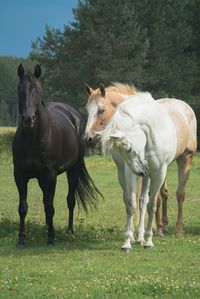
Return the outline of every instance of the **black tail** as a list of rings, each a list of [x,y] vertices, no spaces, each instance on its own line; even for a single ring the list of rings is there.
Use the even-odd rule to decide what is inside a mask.
[[[84,159],[83,158],[79,160],[79,177],[78,184],[76,190],[76,195],[77,203],[80,204],[81,204],[85,211],[88,211],[88,206],[87,208],[88,203],[92,208],[92,206],[96,207],[97,206],[97,202],[99,198],[99,197],[103,198],[103,196],[99,190],[98,190],[88,172],[85,165]]]

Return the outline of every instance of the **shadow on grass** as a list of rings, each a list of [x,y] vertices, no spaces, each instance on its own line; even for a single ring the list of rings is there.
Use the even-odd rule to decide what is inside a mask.
[[[9,255],[11,250],[15,249],[21,252],[25,251],[27,255],[27,250],[34,249],[47,249],[47,253],[51,251],[49,248],[52,248],[56,250],[61,250],[65,249],[70,250],[103,250],[111,248],[113,249],[113,243],[122,242],[123,236],[123,231],[119,230],[119,228],[115,227],[93,226],[84,224],[80,222],[76,228],[75,234],[73,235],[66,231],[66,227],[55,227],[56,236],[55,245],[51,246],[46,246],[47,232],[47,227],[39,223],[32,221],[27,221],[26,226],[26,246],[21,251],[16,245],[18,237],[19,222],[8,219],[2,219],[0,222],[0,243],[1,255]],[[4,246],[6,250],[2,250]],[[31,250],[30,254],[34,253]]]
[[[69,250],[73,251],[78,250],[109,250],[113,251],[114,250],[119,251],[123,241],[123,226],[120,230],[117,226],[96,226],[88,225],[81,221],[78,222],[74,236],[66,232],[66,228],[57,226],[55,227],[56,235],[55,245],[51,246],[46,246],[47,232],[47,227],[35,221],[27,221],[26,226],[26,247],[21,250],[15,246],[18,238],[19,223],[20,222],[5,218],[0,221],[0,255],[9,255],[15,250],[20,256],[24,254],[36,255],[41,253],[41,251],[46,254],[51,253],[51,249],[58,251]],[[184,226],[184,236],[199,236],[199,225],[193,226]],[[174,227],[169,226],[169,231],[166,237],[172,236],[175,232]]]
[[[188,236],[190,235],[195,236],[199,236],[200,234],[200,222],[198,226],[198,224],[192,224],[191,226],[185,225],[183,226],[183,230],[182,234],[186,236],[188,235]],[[168,234],[167,232],[166,236],[170,236],[175,235],[175,226],[169,225],[168,230]]]

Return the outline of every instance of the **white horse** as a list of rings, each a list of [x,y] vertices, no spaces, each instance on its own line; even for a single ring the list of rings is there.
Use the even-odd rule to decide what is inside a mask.
[[[185,187],[189,174],[191,161],[196,150],[197,143],[196,132],[197,127],[195,114],[188,104],[182,101],[174,99],[164,99],[155,101],[149,93],[137,93],[118,106],[108,125],[100,134],[101,136],[102,148],[104,152],[110,150],[123,158],[128,166],[132,173],[143,177],[142,188],[140,199],[141,212],[138,233],[138,239],[144,239],[144,219],[147,206],[148,216],[148,221],[147,223],[145,247],[153,247],[152,236],[153,236],[152,227],[153,218],[156,208],[156,201],[157,195],[166,177],[167,167],[172,161],[176,160],[178,165],[178,180],[177,197],[179,210],[178,213],[177,227],[182,226],[182,207],[185,194]],[[131,248],[130,241],[125,248]]]

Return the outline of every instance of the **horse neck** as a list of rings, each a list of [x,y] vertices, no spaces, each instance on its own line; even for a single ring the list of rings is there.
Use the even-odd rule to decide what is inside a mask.
[[[109,94],[108,92],[109,97],[108,97],[110,102],[112,105],[112,106],[116,107],[123,102],[130,96],[126,95],[123,95],[115,92],[115,93],[110,92]]]

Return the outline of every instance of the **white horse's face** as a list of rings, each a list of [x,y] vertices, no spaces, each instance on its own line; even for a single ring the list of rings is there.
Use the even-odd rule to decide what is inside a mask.
[[[119,132],[112,136],[111,137],[112,141],[113,139],[114,144],[118,149],[123,158],[133,173],[140,176],[144,176],[148,174],[148,164],[146,160],[145,159],[145,153],[146,137],[142,130],[138,129],[134,130],[133,128],[133,132],[130,132],[126,134],[122,132]]]

